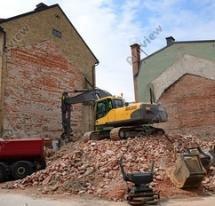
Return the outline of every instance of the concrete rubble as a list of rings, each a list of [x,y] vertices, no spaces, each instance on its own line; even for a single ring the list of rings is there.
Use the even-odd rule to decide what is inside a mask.
[[[169,179],[166,173],[166,169],[172,166],[175,161],[175,151],[181,151],[188,146],[200,145],[202,149],[208,149],[215,144],[215,139],[208,140],[202,140],[192,136],[184,136],[176,135],[174,136],[159,136],[139,137],[132,139],[118,141],[104,140],[97,141],[93,140],[82,140],[65,146],[58,152],[49,158],[48,167],[44,170],[38,172],[29,176],[24,179],[9,183],[3,186],[9,189],[18,188],[24,189],[32,187],[44,194],[66,193],[77,194],[88,194],[106,199],[119,200],[124,199],[127,191],[126,183],[123,180],[119,168],[118,161],[123,154],[124,157],[125,167],[127,171],[131,172],[136,171],[145,171],[149,170],[153,161],[155,162],[155,177],[152,186],[157,190],[161,192],[162,197],[168,197],[180,195],[196,196],[198,192],[208,191],[215,192],[215,167],[211,166],[209,173],[203,182],[203,186],[197,191],[186,191],[175,188]]]

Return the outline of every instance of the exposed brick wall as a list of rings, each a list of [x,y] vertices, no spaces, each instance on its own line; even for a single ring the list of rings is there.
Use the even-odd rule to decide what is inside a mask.
[[[19,18],[3,23],[1,23],[1,27],[3,27],[7,34],[7,40],[6,44],[8,48],[15,47],[25,47],[29,45],[33,45],[47,40],[51,40],[59,47],[70,62],[74,65],[77,65],[81,68],[79,68],[92,83],[93,77],[92,68],[97,61],[90,51],[83,42],[77,33],[68,21],[62,12],[58,7],[53,7],[53,8],[39,12]],[[51,33],[54,28],[62,33],[62,37],[60,38],[56,37]]]
[[[9,131],[16,137],[25,136],[39,136],[55,138],[60,136],[62,131],[61,122],[61,111],[60,109],[62,92],[69,89],[71,90],[83,88],[84,80],[79,68],[78,68],[70,63],[61,52],[59,48],[51,41],[46,41],[24,48],[14,48],[9,50],[7,54],[7,71],[4,80],[5,93],[4,98],[4,129],[6,133]],[[72,114],[73,119],[72,126],[77,130],[81,128],[82,110],[82,105],[75,105]]]
[[[197,76],[187,74],[185,75],[163,93],[159,100],[167,109],[169,117],[169,121],[160,125],[166,129],[166,130],[172,133],[176,132],[180,132],[188,134],[191,133],[197,134],[205,136],[210,135],[215,135],[215,81],[204,78]]]
[[[2,79],[3,71],[2,73],[3,69],[4,55],[4,33],[0,31],[0,101],[1,99],[2,93]],[[2,134],[3,130],[2,125],[3,121],[1,117],[2,117],[2,109],[0,109],[0,134],[1,134]],[[2,102],[1,100],[0,102],[0,108],[2,108]],[[3,136],[1,135],[0,136]]]
[[[46,135],[52,137],[59,137],[61,130],[60,97],[64,90],[85,89],[92,87],[83,79],[84,75],[93,86],[94,82],[94,68],[97,60],[76,31],[58,7],[54,7],[47,10],[42,11],[1,23],[1,26],[7,34],[6,42],[7,52],[4,52],[4,58],[7,54],[7,60],[3,60],[2,72],[3,70],[2,78],[4,81],[0,85],[4,94],[0,95],[1,98],[4,102],[4,106],[0,105],[0,124],[1,132],[5,135],[11,130],[14,136],[19,136]],[[75,105],[72,114],[73,118],[72,126],[76,128],[79,134],[93,129],[94,125],[94,118],[92,106]],[[53,34],[53,29],[62,33],[61,38],[57,37]]]

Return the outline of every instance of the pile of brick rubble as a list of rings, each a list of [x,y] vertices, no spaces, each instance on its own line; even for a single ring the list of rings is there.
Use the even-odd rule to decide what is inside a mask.
[[[118,141],[104,140],[97,141],[93,140],[85,141],[79,141],[68,145],[64,147],[49,160],[47,168],[23,179],[7,184],[7,188],[20,188],[24,189],[30,187],[35,188],[45,194],[61,193],[84,194],[90,194],[98,197],[116,200],[120,200],[123,199],[126,193],[126,185],[122,178],[119,168],[118,161],[123,154],[124,157],[125,169],[130,172],[137,171],[145,171],[150,170],[150,167],[153,161],[155,162],[155,177],[152,185],[156,190],[160,190],[162,195],[168,197],[173,195],[191,193],[182,190],[176,189],[166,175],[166,169],[174,164],[175,160],[175,150],[181,151],[186,147],[199,145],[204,149],[208,149],[215,144],[215,139],[204,141],[192,136],[181,136],[177,135],[168,137],[164,136],[159,136],[139,137],[132,139]],[[215,191],[215,168],[211,166],[211,170],[209,174],[205,179],[203,183],[203,189]]]

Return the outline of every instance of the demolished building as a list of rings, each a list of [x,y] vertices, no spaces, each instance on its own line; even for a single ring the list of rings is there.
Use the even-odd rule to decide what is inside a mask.
[[[83,39],[58,4],[48,6],[40,2],[33,11],[6,19],[0,19],[0,68],[1,74],[0,92],[1,102],[0,119],[1,137],[12,136],[20,137],[37,136],[53,138],[59,137],[62,131],[61,120],[61,96],[64,91],[73,91],[79,89],[95,88],[95,66],[99,62]],[[86,131],[93,128],[93,115],[92,106],[88,105],[76,105],[73,112],[73,117],[72,126],[75,131]]]
[[[215,112],[214,108],[215,102],[215,40],[189,41],[177,41],[172,37],[167,37],[167,45],[163,48],[142,59],[141,59],[140,54],[141,50],[140,45],[134,44],[131,46],[132,54],[133,75],[135,91],[135,97],[136,101],[143,101],[147,102],[152,101],[157,101],[161,103],[166,107],[170,121],[161,125],[166,131],[173,133],[177,132],[188,133],[193,133],[206,136],[215,134]]]

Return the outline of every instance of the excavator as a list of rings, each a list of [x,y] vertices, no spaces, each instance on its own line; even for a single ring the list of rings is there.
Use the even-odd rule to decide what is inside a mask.
[[[62,114],[62,122],[63,130],[62,139],[70,139],[72,134],[71,121],[71,105],[79,103],[87,104],[91,103],[94,105],[95,117],[95,131],[86,132],[84,136],[90,139],[94,139],[98,140],[106,138],[109,138],[113,140],[125,139],[129,137],[134,137],[139,135],[164,134],[164,130],[160,128],[156,128],[150,125],[155,123],[166,122],[168,118],[167,112],[163,106],[159,104],[155,103],[144,103],[140,102],[130,103],[126,103],[122,97],[118,96],[113,96],[108,92],[102,89],[96,88],[97,89],[86,90],[78,90],[79,94],[74,96],[70,96],[68,92],[64,92],[62,96],[61,106]]]

